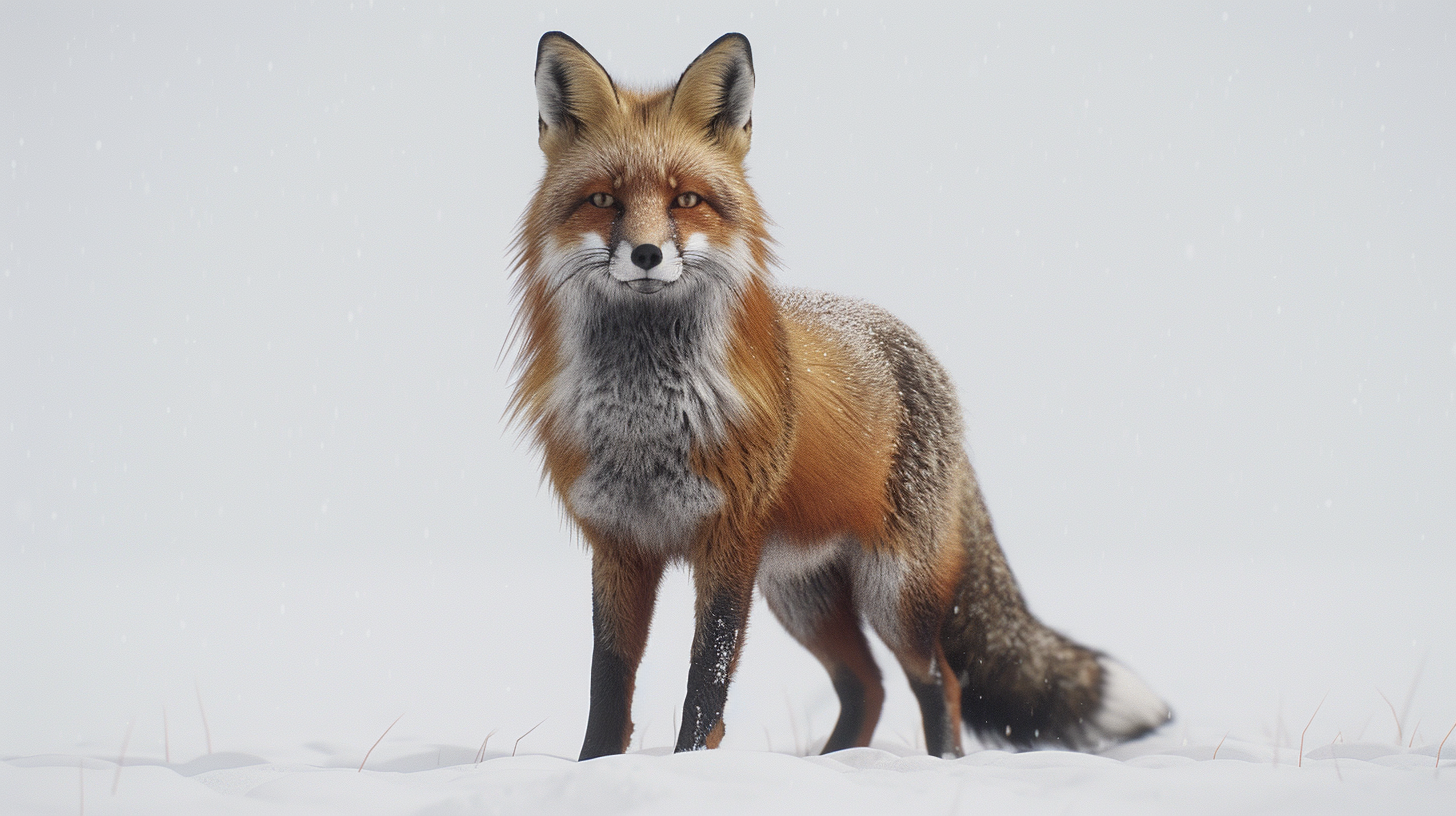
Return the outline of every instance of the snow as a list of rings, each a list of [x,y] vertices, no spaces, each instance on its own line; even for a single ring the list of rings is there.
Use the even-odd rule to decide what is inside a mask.
[[[84,801],[92,813],[149,813],[159,801],[192,813],[268,814],[679,813],[686,807],[706,814],[877,813],[926,812],[1188,814],[1277,811],[1283,813],[1445,813],[1456,786],[1456,773],[1435,774],[1433,756],[1384,746],[1345,746],[1372,749],[1360,757],[1307,758],[1302,766],[1272,764],[1267,746],[1229,742],[1213,760],[1208,746],[1161,752],[1126,751],[1121,759],[1066,752],[1009,753],[990,749],[954,761],[863,747],[824,757],[797,757],[771,752],[728,749],[673,755],[664,749],[578,763],[563,757],[494,755],[480,762],[460,761],[470,749],[445,746],[397,746],[408,753],[359,772],[350,757],[318,755],[311,764],[280,764],[234,754],[206,766],[127,765],[119,776],[108,763],[60,756],[34,757],[0,766],[0,786],[16,793],[21,812],[71,813]]]
[[[848,812],[1448,812],[1452,800],[1456,711],[1456,632],[1449,623],[1456,558],[1456,199],[1449,141],[1456,13],[1448,9],[1248,5],[1225,9],[798,7],[768,2],[663,14],[658,6],[456,7],[378,2],[305,6],[44,4],[7,11],[0,41],[0,682],[0,813]],[[812,757],[833,726],[836,699],[822,670],[756,603],[719,751],[673,757],[692,629],[689,577],[668,575],[638,685],[632,754],[578,765],[591,645],[587,559],[536,476],[539,465],[503,422],[510,365],[496,362],[511,325],[507,246],[539,173],[531,68],[541,32],[567,31],[624,81],[666,83],[725,30],[751,38],[757,79],[750,176],[773,219],[784,284],[853,296],[886,308],[924,337],[960,389],[972,457],[1010,563],[1040,618],[1112,656],[1173,706],[1177,719],[1151,738],[1096,755],[978,750],[952,763],[920,756],[919,715],[892,658],[876,643],[889,697],[872,749]]]

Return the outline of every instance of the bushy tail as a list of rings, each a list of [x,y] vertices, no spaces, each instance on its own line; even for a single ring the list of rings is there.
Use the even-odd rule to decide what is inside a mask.
[[[964,721],[984,743],[1018,748],[1061,747],[1077,750],[1094,750],[1147,733],[1172,718],[1167,705],[1126,667],[1104,654],[1080,645],[1047,627],[1031,615],[1004,558],[973,476],[963,496],[962,518],[968,563],[955,606],[942,631],[942,647],[962,686],[961,711]]]

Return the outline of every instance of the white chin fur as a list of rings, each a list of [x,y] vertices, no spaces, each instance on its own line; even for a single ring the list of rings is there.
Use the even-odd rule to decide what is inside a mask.
[[[1098,659],[1103,672],[1102,704],[1092,719],[1092,724],[1106,739],[1118,741],[1140,734],[1157,727],[1168,721],[1171,712],[1164,701],[1127,667],[1109,657],[1103,656]]]

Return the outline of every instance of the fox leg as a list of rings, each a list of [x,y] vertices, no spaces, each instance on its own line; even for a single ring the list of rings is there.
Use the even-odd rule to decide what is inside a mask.
[[[724,733],[723,713],[729,684],[737,665],[752,599],[752,591],[760,547],[753,542],[713,540],[702,546],[692,559],[696,589],[696,629],[692,647],[682,722],[675,752],[716,748]]]
[[[961,738],[960,683],[948,663],[940,644],[937,639],[931,648],[896,649],[896,654],[900,661],[921,711],[928,755],[944,757],[959,757],[964,755]]]
[[[829,674],[840,703],[840,712],[834,728],[823,749],[825,754],[847,748],[867,746],[879,719],[885,697],[880,671],[875,662],[852,600],[847,577],[842,566],[833,566],[807,575],[778,576],[760,573],[759,585],[770,608],[789,632],[819,660]]]
[[[943,591],[937,588],[937,574],[947,571],[932,568],[936,562],[909,560],[901,556],[867,552],[859,555],[852,564],[855,598],[860,609],[902,666],[921,710],[928,753],[935,756],[963,756],[961,737],[961,684],[946,655],[940,635],[948,604],[942,601]]]
[[[580,756],[582,760],[626,751],[632,732],[631,709],[636,673],[645,647],[653,608],[664,567],[663,559],[645,555],[630,546],[598,546],[593,544],[593,616],[594,644],[592,661],[590,706],[586,733]]]

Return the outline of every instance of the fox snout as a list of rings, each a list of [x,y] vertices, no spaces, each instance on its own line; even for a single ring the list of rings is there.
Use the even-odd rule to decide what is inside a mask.
[[[650,270],[660,264],[663,257],[661,249],[654,244],[644,243],[634,248],[631,254],[631,262],[645,271]]]
[[[634,246],[628,241],[622,240],[612,254],[609,270],[613,277],[639,294],[652,294],[660,291],[678,280],[684,271],[680,250],[671,238],[660,246],[652,243],[641,243]]]
[[[653,244],[645,243],[639,245],[632,250],[630,257],[632,264],[641,269],[647,276],[623,281],[632,289],[639,294],[652,294],[666,287],[671,281],[651,277],[651,271],[660,266],[663,259],[662,249]]]

